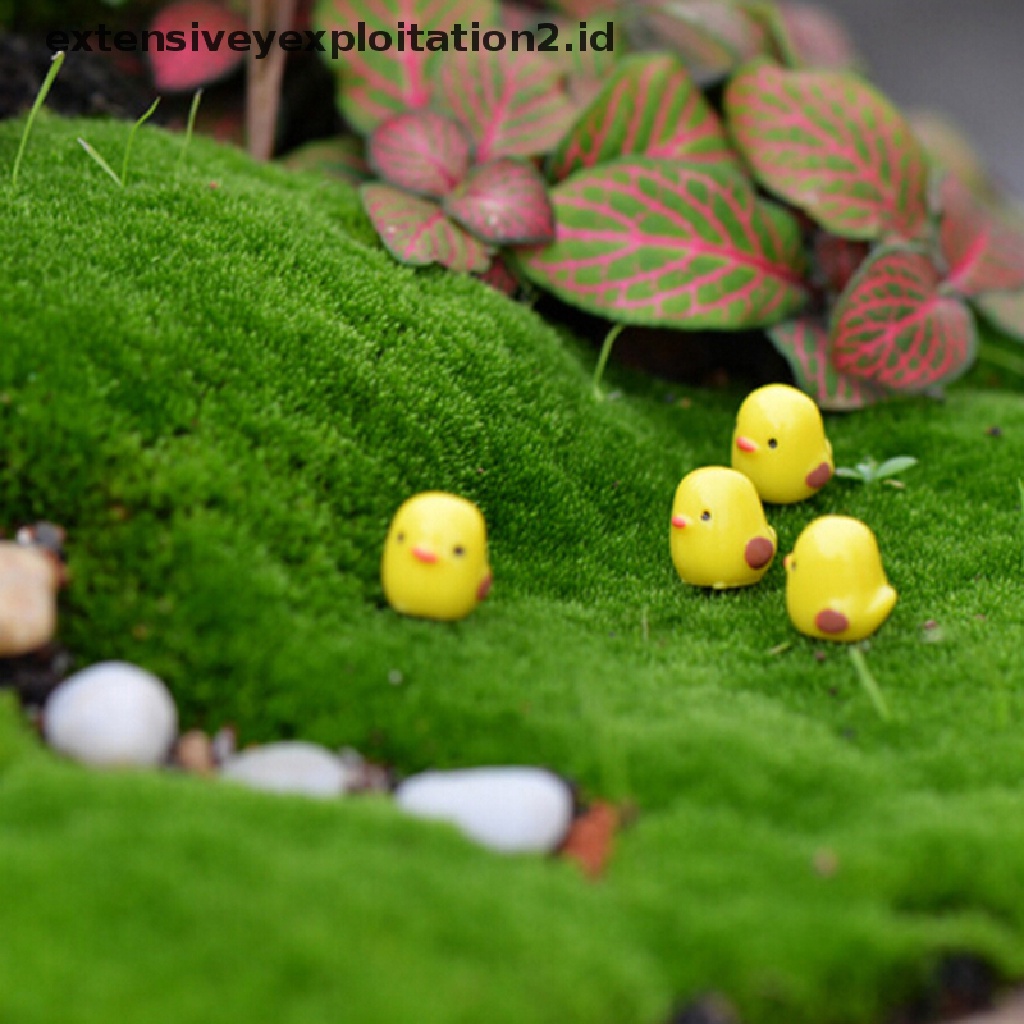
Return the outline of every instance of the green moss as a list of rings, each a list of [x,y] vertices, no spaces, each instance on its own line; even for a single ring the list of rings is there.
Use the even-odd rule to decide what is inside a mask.
[[[827,421],[839,462],[914,454],[905,489],[836,482],[807,505],[769,510],[784,551],[815,514],[852,513],[874,527],[900,601],[866,655],[893,715],[883,722],[863,693],[846,652],[797,637],[785,617],[781,563],[755,589],[712,596],[683,586],[667,558],[667,519],[674,487],[688,469],[724,459],[739,395],[685,391],[619,374],[622,399],[595,403],[589,386],[594,354],[470,279],[397,267],[380,248],[351,190],[263,166],[197,138],[180,180],[172,174],[180,140],[153,129],[138,132],[129,187],[118,190],[73,142],[80,133],[116,162],[127,127],[43,119],[35,128],[15,195],[0,190],[6,235],[0,313],[0,518],[9,526],[45,516],[68,526],[73,581],[64,598],[62,637],[84,664],[113,656],[137,661],[169,681],[188,725],[236,722],[245,741],[297,736],[358,748],[399,768],[505,762],[545,763],[576,778],[585,794],[633,801],[638,821],[620,836],[607,878],[591,886],[570,866],[479,851],[446,829],[403,820],[384,800],[318,805],[163,777],[92,775],[40,755],[7,706],[0,720],[0,931],[20,939],[0,961],[0,1017],[103,1022],[156,1002],[153,1020],[296,1020],[658,1023],[673,1002],[710,987],[727,992],[751,1024],[871,1022],[919,985],[942,952],[966,948],[991,958],[1006,975],[1024,971],[1022,686],[1018,654],[1024,634],[1017,480],[1024,450],[1024,408],[1018,395],[957,391],[944,403],[909,401]],[[400,618],[384,605],[377,574],[389,515],[408,494],[436,487],[476,500],[487,515],[496,583],[492,597],[465,622],[445,626]],[[0,125],[0,168],[12,160],[21,124]],[[824,849],[838,866],[825,878],[813,866]]]

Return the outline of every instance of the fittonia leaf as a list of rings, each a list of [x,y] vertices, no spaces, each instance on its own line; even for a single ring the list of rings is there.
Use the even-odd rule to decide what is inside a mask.
[[[882,401],[889,392],[869,381],[839,372],[832,361],[827,326],[817,318],[808,315],[795,318],[769,328],[767,333],[774,346],[787,360],[799,387],[810,395],[824,411],[845,411],[858,409]]]
[[[176,51],[152,48],[148,53],[155,88],[159,92],[173,92],[190,91],[198,87],[220,80],[239,68],[245,60],[245,53],[233,50],[224,43],[214,47],[213,40],[225,40],[231,33],[247,29],[245,18],[222,4],[203,0],[184,0],[161,7],[150,26],[153,32],[166,33],[172,30],[182,30],[183,26],[197,25],[199,46]]]
[[[963,373],[973,361],[977,342],[973,318],[963,302],[942,290],[942,275],[929,256],[920,250],[898,245],[883,245],[866,260],[835,307],[831,327],[832,358],[838,370],[896,390],[919,392],[951,380]]]
[[[473,168],[464,181],[445,197],[442,204],[445,212],[479,239],[494,246],[544,243],[554,237],[553,214],[543,179],[531,162],[509,158],[502,158]]]
[[[757,19],[736,4],[712,0],[640,0],[625,6],[630,36],[639,49],[667,49],[677,54],[693,78],[699,83],[704,84],[728,74],[744,62],[767,51],[768,35]]]
[[[985,208],[954,175],[948,173],[943,180],[940,193],[942,209],[940,232],[941,250],[948,266],[947,279],[948,286],[962,296],[970,297],[989,291],[1012,291],[1024,289],[1024,230],[1002,223],[995,213]]]
[[[615,39],[624,38],[625,33],[619,14],[611,8],[606,0],[600,0],[600,7],[586,17],[588,44],[584,50],[577,43],[580,20],[557,16],[541,15],[542,20],[555,24],[559,33],[558,39],[573,40],[573,49],[559,49],[548,55],[556,60],[565,79],[566,93],[578,114],[595,98],[613,71],[622,53],[621,49],[613,45],[603,46],[599,49],[592,45],[592,31],[607,32],[607,25],[612,24]]]
[[[372,176],[365,158],[365,142],[360,136],[346,135],[332,138],[312,141],[289,153],[282,161],[285,165],[294,170],[318,172],[328,177],[344,181],[350,184],[357,184]]]
[[[883,96],[854,73],[811,70],[786,70],[766,60],[757,60],[739,71],[726,89],[725,103],[728,125],[733,138],[758,180],[769,190],[807,212],[827,230],[847,238],[874,239],[888,233],[912,239],[927,225],[929,167],[925,153],[902,116]]]
[[[414,196],[390,185],[378,183],[366,183],[359,188],[364,207],[385,247],[401,262],[416,265],[438,263],[452,270],[471,272],[484,272],[491,261],[487,247],[450,220],[436,202]]]
[[[500,256],[495,256],[489,268],[479,275],[480,280],[496,290],[510,297],[514,297],[519,289],[519,282],[508,266]]]
[[[433,70],[452,57],[452,27],[457,24],[467,27],[473,22],[497,23],[494,0],[316,0],[313,18],[315,29],[324,30],[329,40],[337,31],[341,46],[351,45],[332,59],[341,72],[341,110],[354,129],[368,135],[381,121],[398,112],[426,107],[431,98]],[[420,33],[418,48],[408,36],[414,25]],[[372,38],[383,48],[374,50]]]
[[[743,174],[727,165],[713,168],[679,162],[632,157],[580,170],[550,190],[556,223],[556,238],[551,246],[516,251],[518,264],[527,277],[573,304],[623,322],[638,324],[664,323],[688,327],[760,326],[783,320],[804,305],[807,296],[803,285],[804,255],[796,219],[775,205],[759,199]]]
[[[547,153],[558,141],[571,124],[575,111],[564,89],[559,66],[543,53],[506,49],[498,51],[471,51],[448,54],[437,72],[437,105],[461,124],[474,143],[476,161],[482,163],[500,156],[532,156]]]
[[[771,25],[774,39],[789,66],[839,70],[855,68],[859,61],[858,54],[841,21],[818,4],[779,1],[773,5],[764,5],[760,8],[767,12],[767,16],[775,15]]]
[[[601,91],[564,137],[549,159],[548,174],[551,181],[563,180],[576,170],[631,154],[643,155],[655,158],[714,163],[734,161],[735,156],[726,139],[719,120],[681,63],[670,54],[631,56],[621,61]]]
[[[429,109],[398,114],[381,123],[371,134],[368,145],[368,157],[370,164],[379,175],[390,183],[422,195],[439,197],[450,191],[466,174],[470,161],[470,144],[459,125],[440,114]]]
[[[813,239],[813,262],[820,282],[830,293],[839,294],[844,290],[870,251],[870,244],[866,242],[842,237],[825,232],[818,232]]]

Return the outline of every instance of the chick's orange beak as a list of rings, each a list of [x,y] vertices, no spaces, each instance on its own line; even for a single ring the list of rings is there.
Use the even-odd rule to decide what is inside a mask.
[[[783,560],[783,564],[784,568],[788,571],[790,567],[792,556],[791,554],[787,554]]]
[[[746,436],[740,435],[736,438],[736,445],[742,452],[752,453],[758,451],[758,446],[756,442]]]
[[[671,520],[672,526],[675,528],[681,529],[690,525],[690,520],[687,516],[681,515],[674,515]]]
[[[411,552],[418,561],[428,564],[436,562],[439,559],[436,553],[426,548],[416,546],[411,549]]]

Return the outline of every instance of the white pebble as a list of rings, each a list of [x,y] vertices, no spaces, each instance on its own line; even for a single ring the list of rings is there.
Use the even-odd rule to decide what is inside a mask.
[[[118,661],[100,662],[74,674],[60,684],[49,696],[43,712],[44,735],[49,745],[59,752],[78,761],[95,766],[158,766],[166,757],[177,734],[177,710],[167,687],[154,675],[132,664]]]
[[[221,776],[253,788],[283,793],[295,793],[318,797],[333,797],[341,795],[348,788],[353,770],[338,757],[319,745],[302,741],[283,741],[246,749],[228,758],[221,767]]]
[[[510,766],[506,767],[485,767],[448,771],[430,771],[409,777],[396,788],[395,798],[401,809],[416,816],[447,821],[457,826],[470,838],[490,848],[504,852],[546,852],[556,849],[567,833],[573,813],[573,796],[567,783],[555,773],[539,768]]]

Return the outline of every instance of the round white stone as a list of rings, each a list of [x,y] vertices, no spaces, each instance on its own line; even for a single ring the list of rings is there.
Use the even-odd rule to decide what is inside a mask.
[[[459,827],[465,835],[488,847],[503,852],[549,852],[560,844],[568,831],[573,811],[573,796],[567,783],[556,774],[540,768],[508,766],[425,772],[405,779],[395,790],[395,798],[401,809],[416,816],[447,821]]]
[[[147,671],[127,662],[110,661],[98,663],[74,674],[57,686],[47,700],[43,715],[44,735],[50,746],[59,752],[78,761],[95,766],[153,766],[164,761],[177,734],[177,712],[173,699],[163,682]]]
[[[337,797],[345,791],[349,782],[350,770],[340,758],[319,745],[302,741],[283,741],[246,749],[228,758],[221,767],[221,776],[253,788],[283,793],[295,793],[318,797]]]

